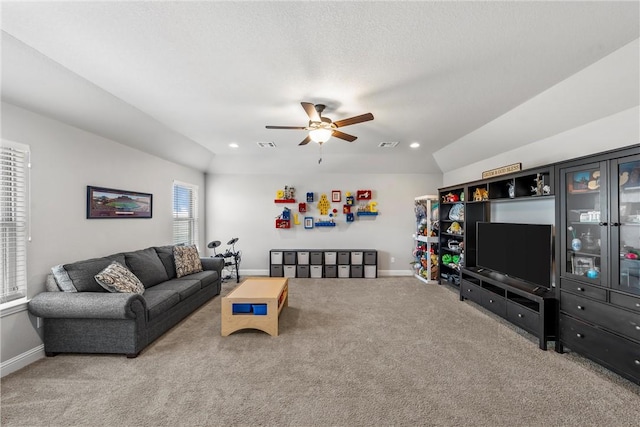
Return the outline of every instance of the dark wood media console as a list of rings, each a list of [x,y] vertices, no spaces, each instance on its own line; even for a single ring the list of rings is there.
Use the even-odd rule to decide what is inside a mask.
[[[547,350],[547,341],[556,341],[556,351],[559,351],[557,335],[557,301],[555,297],[555,291],[540,287],[491,271],[473,267],[474,268],[462,268],[461,273],[460,300],[470,300],[507,320],[517,326],[538,337],[540,349]]]

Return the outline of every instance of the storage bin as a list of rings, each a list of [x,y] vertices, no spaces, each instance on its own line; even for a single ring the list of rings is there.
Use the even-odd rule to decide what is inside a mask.
[[[283,255],[282,251],[271,251],[271,264],[282,264],[283,262]]]
[[[294,265],[284,265],[284,277],[291,278],[295,278],[296,276],[296,266]]]
[[[324,264],[327,265],[333,265],[337,264],[337,252],[333,251],[325,251],[324,254]]]
[[[323,263],[323,253],[320,251],[310,251],[310,264],[315,265],[322,265]]]
[[[341,251],[337,252],[337,259],[338,265],[346,265],[350,264],[350,252],[344,251]]]
[[[351,272],[351,278],[363,278],[363,266],[361,265],[351,265],[351,269],[350,274]]]
[[[309,252],[307,251],[298,251],[297,254],[297,264],[309,264]]]
[[[324,269],[325,278],[337,278],[337,266],[335,265],[326,265],[325,264]]]
[[[310,274],[311,278],[321,278],[323,277],[323,273],[322,266],[320,265],[311,265],[310,268]]]
[[[251,311],[252,306],[251,304],[247,304],[233,303],[232,306],[232,313],[235,314],[246,313],[250,313]]]
[[[296,266],[296,277],[301,278],[309,278],[310,276],[310,272],[309,265],[300,265],[300,264]]]
[[[296,263],[296,251],[284,251],[283,256],[285,266],[286,265],[295,265]]]
[[[283,266],[281,265],[271,265],[270,268],[270,277],[283,277]]]
[[[364,277],[367,278],[376,278],[377,276],[377,266],[375,265],[365,265],[364,268]]]
[[[363,255],[364,259],[364,264],[367,265],[376,265],[377,263],[377,251],[364,251]]]
[[[350,266],[348,265],[339,265],[338,268],[338,277],[341,278],[349,278],[350,276]]]
[[[265,304],[253,304],[252,307],[254,316],[255,315],[266,315],[267,313],[267,305]]]
[[[363,252],[359,251],[353,251],[355,252],[351,252],[351,264],[354,265],[359,265],[363,264]]]

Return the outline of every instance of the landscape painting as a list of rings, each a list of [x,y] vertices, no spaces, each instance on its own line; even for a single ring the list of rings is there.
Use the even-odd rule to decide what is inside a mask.
[[[104,218],[108,219],[113,218],[152,218],[152,194],[127,191],[106,188],[87,186],[87,219],[93,219]]]

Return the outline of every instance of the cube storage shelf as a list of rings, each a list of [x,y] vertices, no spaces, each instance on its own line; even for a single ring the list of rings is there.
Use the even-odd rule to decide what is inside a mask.
[[[310,250],[304,249],[296,250],[272,249],[270,253],[270,277],[305,278],[377,278],[377,250],[338,249],[334,250]]]

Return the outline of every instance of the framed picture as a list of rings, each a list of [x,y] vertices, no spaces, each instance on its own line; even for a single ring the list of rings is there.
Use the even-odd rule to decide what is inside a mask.
[[[341,200],[341,191],[337,190],[333,190],[332,193],[332,202],[340,202]]]
[[[304,228],[307,229],[313,229],[314,227],[313,217],[305,217],[304,220]]]
[[[575,256],[572,260],[572,266],[573,270],[572,273],[581,276],[586,274],[586,272],[594,267],[594,258],[590,257],[583,257]]]
[[[588,185],[591,175],[591,171],[584,171],[580,172],[574,172],[572,181],[570,184],[570,189],[568,189],[572,192],[586,192],[588,189]]]
[[[86,213],[87,219],[139,218],[152,218],[152,194],[121,190],[91,186],[87,186],[87,202]]]

